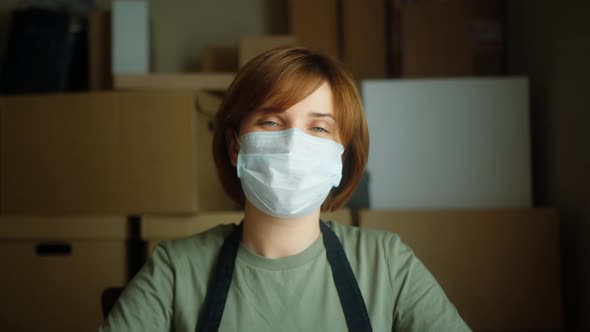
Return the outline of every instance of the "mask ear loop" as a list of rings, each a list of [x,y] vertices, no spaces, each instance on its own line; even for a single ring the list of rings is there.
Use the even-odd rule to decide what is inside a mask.
[[[237,142],[240,147],[241,145],[241,141],[239,137],[238,136],[237,132],[234,130],[234,136],[236,140],[236,142]]]
[[[235,145],[235,152],[239,153],[238,154],[237,162],[239,163],[239,155],[241,148],[241,142],[240,138],[239,138],[236,130],[234,130],[234,137],[237,143],[237,145]],[[242,177],[241,176],[241,171],[239,167],[238,168],[236,163],[237,173],[238,178]]]

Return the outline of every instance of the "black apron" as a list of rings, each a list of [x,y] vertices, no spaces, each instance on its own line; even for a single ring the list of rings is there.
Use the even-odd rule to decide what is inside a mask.
[[[327,256],[349,331],[356,332],[370,332],[372,328],[364,300],[357,282],[343,248],[336,235],[324,222],[320,220],[320,227]],[[224,240],[216,265],[213,271],[212,277],[201,313],[197,324],[196,331],[201,332],[218,332],[232,279],[235,262],[242,235],[242,223]]]

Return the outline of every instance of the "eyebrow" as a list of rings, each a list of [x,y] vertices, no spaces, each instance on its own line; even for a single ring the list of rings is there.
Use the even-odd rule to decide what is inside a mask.
[[[317,118],[321,118],[328,117],[334,120],[334,121],[336,120],[334,116],[332,114],[326,113],[313,112],[309,114],[309,116]]]

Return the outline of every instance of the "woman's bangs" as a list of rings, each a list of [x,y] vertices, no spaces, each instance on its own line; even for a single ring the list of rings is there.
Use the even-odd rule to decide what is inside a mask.
[[[320,73],[306,71],[300,70],[289,73],[283,73],[286,75],[280,75],[273,84],[262,100],[262,104],[256,107],[256,111],[268,112],[282,112],[304,99],[315,91],[321,86],[325,79]]]

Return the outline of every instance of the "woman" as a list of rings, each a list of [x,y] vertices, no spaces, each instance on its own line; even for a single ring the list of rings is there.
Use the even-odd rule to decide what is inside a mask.
[[[255,58],[242,69],[229,89],[217,115],[213,150],[219,175],[226,192],[244,208],[245,215],[241,225],[223,225],[185,239],[163,242],[156,247],[151,258],[128,286],[102,326],[101,331],[195,331],[439,331],[465,331],[469,330],[432,276],[411,251],[392,233],[320,222],[320,210],[332,210],[342,206],[351,195],[365,168],[368,154],[368,131],[358,92],[352,78],[337,61],[302,48],[279,48],[267,52]]]

